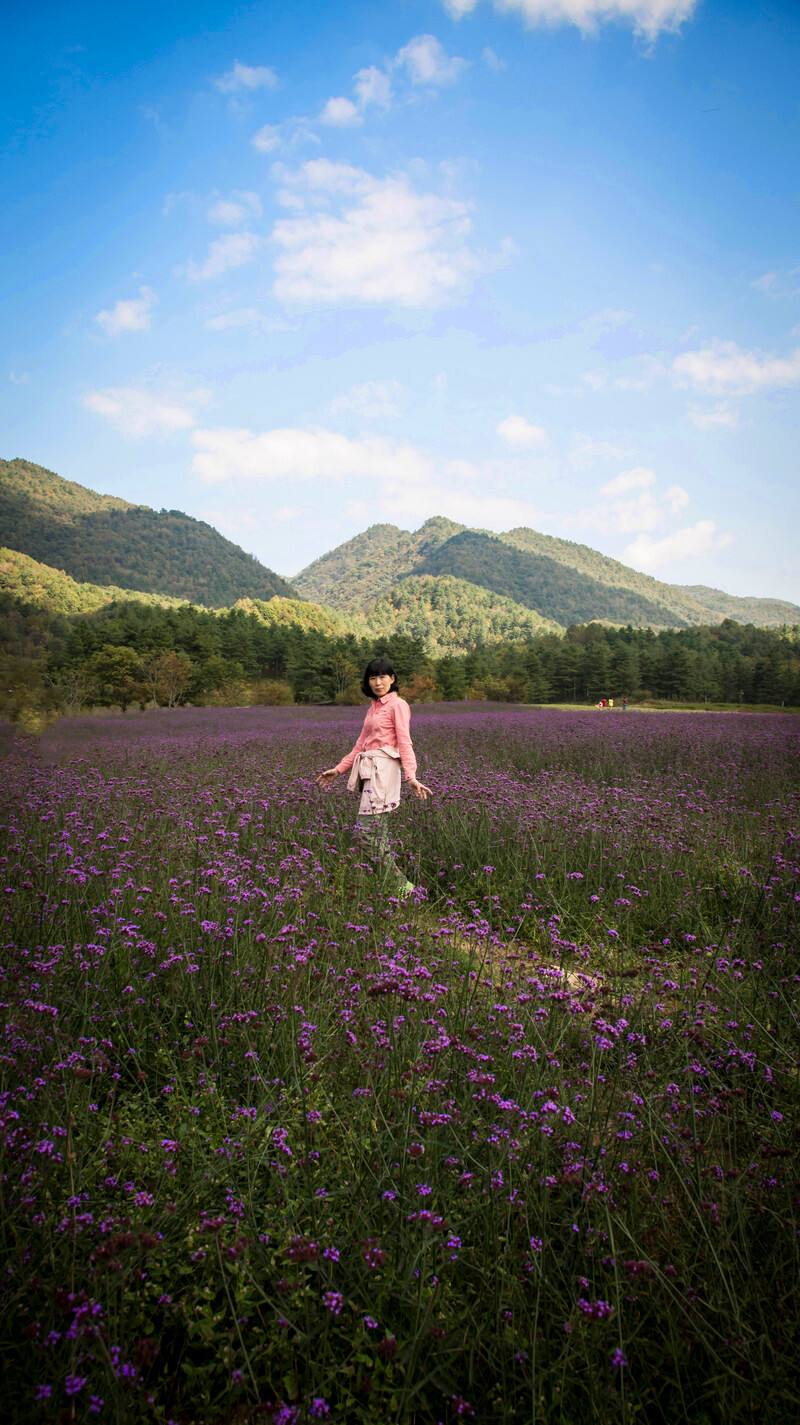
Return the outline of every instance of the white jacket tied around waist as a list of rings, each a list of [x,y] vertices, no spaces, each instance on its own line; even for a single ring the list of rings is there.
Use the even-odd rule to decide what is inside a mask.
[[[353,763],[347,786],[349,791],[362,790],[358,815],[377,815],[394,808],[399,804],[401,795],[401,774],[400,751],[395,747],[386,747],[372,751],[358,752]]]

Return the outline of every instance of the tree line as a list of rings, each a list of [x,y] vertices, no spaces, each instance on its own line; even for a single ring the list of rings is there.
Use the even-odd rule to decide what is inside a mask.
[[[172,706],[189,703],[356,703],[362,700],[359,684],[366,661],[380,653],[394,661],[403,693],[412,701],[486,699],[532,703],[561,702],[593,704],[602,698],[657,699],[800,706],[800,628],[765,629],[726,620],[720,625],[674,631],[608,627],[598,623],[571,625],[563,636],[548,631],[520,642],[480,644],[464,656],[431,657],[422,638],[400,633],[385,637],[360,637],[353,633],[333,635],[290,622],[265,622],[255,610],[233,608],[219,615],[187,604],[172,609],[127,600],[87,614],[64,616],[4,595],[0,602],[0,715],[13,719],[28,709],[75,711],[85,707]]]

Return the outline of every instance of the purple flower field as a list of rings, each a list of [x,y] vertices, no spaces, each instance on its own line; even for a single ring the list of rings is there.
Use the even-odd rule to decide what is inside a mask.
[[[203,709],[60,721],[40,741],[16,739],[3,760],[1,1071],[4,1421],[306,1422],[718,1422],[795,1421],[800,1413],[799,919],[800,915],[800,718],[712,714],[602,714],[457,704],[414,708],[411,728],[431,803],[405,798],[390,822],[398,860],[420,890],[400,906],[351,832],[357,804],[341,785],[320,794],[313,777],[350,747],[362,720],[359,708]]]

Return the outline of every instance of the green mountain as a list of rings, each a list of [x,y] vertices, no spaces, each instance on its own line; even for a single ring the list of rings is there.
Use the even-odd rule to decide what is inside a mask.
[[[267,600],[277,595],[290,599],[298,597],[290,585],[207,524],[177,511],[158,511],[114,497],[100,495],[28,461],[18,459],[0,462],[0,534],[3,544],[53,569],[62,570],[80,583],[137,590],[213,607],[231,605],[243,596]]]
[[[401,578],[453,536],[461,532],[465,527],[443,518],[433,517],[413,534],[390,524],[377,524],[317,559],[291,581],[301,596],[349,612],[368,609],[377,599],[389,593]]]
[[[800,608],[774,600],[736,599],[707,589],[701,598],[696,591],[664,583],[584,546],[521,527],[499,535],[460,526],[448,520],[431,519],[413,534],[391,525],[377,525],[317,560],[292,581],[302,595],[350,612],[362,610],[371,618],[372,606],[410,576],[450,577],[507,599],[558,626],[596,621],[622,626],[631,625],[656,629],[699,627],[731,617],[764,626],[800,621]]]
[[[732,596],[716,589],[701,585],[688,586],[676,586],[705,608],[719,611],[725,616],[743,624],[752,623],[759,627],[780,627],[800,624],[800,606],[779,599]]]

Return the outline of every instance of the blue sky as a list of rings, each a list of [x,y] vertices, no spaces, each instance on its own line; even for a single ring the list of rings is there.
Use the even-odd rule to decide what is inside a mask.
[[[284,575],[378,520],[413,528],[435,513],[493,531],[526,525],[588,544],[663,579],[799,600],[797,439],[800,380],[800,232],[798,201],[800,6],[781,0],[405,0],[401,4],[141,3],[124,11],[78,0],[40,4],[4,17],[10,52],[4,89],[2,456],[24,456],[95,489],[204,518]]]

